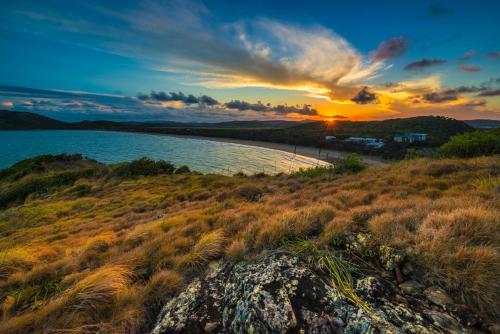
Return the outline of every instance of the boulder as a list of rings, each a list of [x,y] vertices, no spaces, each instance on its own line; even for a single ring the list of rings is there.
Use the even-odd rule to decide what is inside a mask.
[[[418,296],[421,295],[425,287],[424,285],[416,281],[409,280],[411,281],[406,281],[400,284],[399,283],[399,288],[406,294],[414,296]]]
[[[166,304],[152,333],[156,334],[177,333],[345,333],[357,334],[378,333],[441,333],[446,332],[436,320],[425,317],[421,313],[395,301],[391,301],[385,294],[385,287],[376,276],[362,277],[357,281],[356,288],[359,296],[370,305],[369,309],[363,308],[352,302],[330,284],[327,276],[311,268],[306,262],[295,256],[284,252],[275,252],[256,260],[234,264],[226,262],[214,266],[208,274],[195,280],[181,293]]]
[[[453,300],[447,295],[445,291],[437,287],[433,286],[428,288],[424,290],[424,294],[427,298],[428,300],[437,305],[445,309],[449,306],[453,304]]]

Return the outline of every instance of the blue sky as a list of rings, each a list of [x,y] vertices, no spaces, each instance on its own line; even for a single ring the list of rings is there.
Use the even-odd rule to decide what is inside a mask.
[[[3,46],[0,55],[0,102],[5,109],[34,111],[67,120],[98,119],[212,121],[239,119],[374,119],[436,114],[463,119],[480,118],[500,119],[500,25],[498,21],[499,1],[375,1],[158,1],[11,1],[1,0],[0,37]],[[50,97],[37,91],[29,92],[21,88],[34,88],[52,91]],[[172,92],[193,95],[197,100],[190,100]],[[70,98],[53,91],[73,91]],[[217,103],[208,103],[200,96],[208,96]]]

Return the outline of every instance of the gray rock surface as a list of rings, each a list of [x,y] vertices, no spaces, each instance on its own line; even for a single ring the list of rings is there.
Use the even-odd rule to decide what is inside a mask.
[[[429,300],[433,303],[445,309],[450,305],[453,304],[453,300],[447,295],[445,291],[437,287],[428,287],[424,292],[424,294],[427,298]]]
[[[305,263],[295,256],[285,253],[271,253],[258,260],[236,264],[222,263],[212,267],[209,274],[192,282],[185,290],[165,306],[152,333],[156,334],[177,333],[347,333],[354,334],[377,333],[433,333],[462,332],[459,323],[448,314],[437,312],[432,313],[431,309],[414,310],[407,305],[389,299],[384,286],[377,277],[369,276],[359,279],[356,284],[356,291],[361,298],[369,303],[370,309],[366,310],[353,303],[330,285],[327,277],[313,270]]]
[[[416,296],[421,295],[425,287],[424,285],[420,283],[415,281],[409,280],[399,284],[399,288],[405,293],[407,294]]]

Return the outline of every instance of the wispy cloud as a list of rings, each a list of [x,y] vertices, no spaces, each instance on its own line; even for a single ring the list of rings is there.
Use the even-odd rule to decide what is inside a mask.
[[[395,37],[381,43],[379,45],[376,51],[372,53],[372,58],[377,61],[390,59],[402,56],[406,53],[408,46],[408,41],[405,37],[399,36],[401,37]]]
[[[425,69],[431,67],[444,64],[448,62],[447,61],[442,59],[429,59],[425,58],[418,61],[412,62],[408,64],[404,67],[404,70],[411,71],[417,71]]]
[[[492,60],[496,60],[500,59],[500,51],[496,51],[498,52],[489,52],[486,56]]]
[[[126,9],[118,13],[105,8],[93,9],[102,17],[109,18],[95,22],[79,16],[77,10],[66,15],[30,14],[32,19],[41,20],[58,28],[80,34],[97,35],[102,37],[101,47],[122,55],[133,56],[142,61],[148,61],[157,68],[190,74],[190,84],[207,85],[211,87],[267,87],[303,91],[312,95],[333,99],[347,99],[360,88],[360,82],[376,78],[384,67],[383,60],[402,51],[402,41],[387,42],[398,44],[393,46],[385,46],[386,50],[380,50],[376,58],[363,57],[348,41],[331,30],[320,26],[303,26],[266,19],[247,21],[230,24],[217,22],[203,3],[196,1],[169,1],[165,2],[143,1],[138,7]],[[119,25],[127,29],[116,29]]]
[[[481,71],[481,68],[477,66],[469,65],[462,65],[459,67],[460,71],[467,73],[476,73]]]

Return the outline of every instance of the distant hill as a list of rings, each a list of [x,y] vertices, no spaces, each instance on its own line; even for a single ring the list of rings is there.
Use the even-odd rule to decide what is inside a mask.
[[[446,142],[450,136],[473,130],[471,126],[461,121],[449,118],[437,116],[428,116],[377,121],[337,121],[333,123],[317,122],[265,121],[237,121],[217,123],[144,122],[85,121],[76,123],[67,123],[36,114],[24,112],[0,111],[0,130],[56,129],[109,130],[169,134],[230,138],[276,142],[296,145],[317,146],[323,142],[326,135],[334,135],[341,139],[351,136],[367,136],[380,138],[390,141],[396,133],[407,132],[428,134],[428,145],[437,146]]]
[[[61,129],[69,127],[67,123],[37,114],[28,112],[17,112],[2,110],[0,110],[0,130],[21,130],[44,129]]]
[[[118,126],[123,127],[135,127],[140,126],[140,127],[163,128],[234,128],[248,129],[277,128],[287,128],[296,126],[302,124],[311,123],[306,121],[296,121],[276,120],[264,121],[253,120],[249,121],[231,121],[211,123],[205,122],[186,122],[164,121],[132,122],[123,122],[101,121],[84,121],[73,124],[79,127],[104,127],[109,126],[114,127]]]
[[[329,128],[327,132],[339,136],[371,136],[386,139],[391,139],[397,133],[424,133],[428,134],[429,142],[432,145],[440,145],[447,141],[450,136],[470,131],[473,129],[470,125],[455,119],[439,116],[422,116],[418,117],[393,119],[378,121],[356,122],[346,121],[338,122]]]
[[[475,128],[495,128],[500,127],[500,122],[499,120],[481,119],[477,119],[473,120],[465,120],[464,122],[471,126]]]

